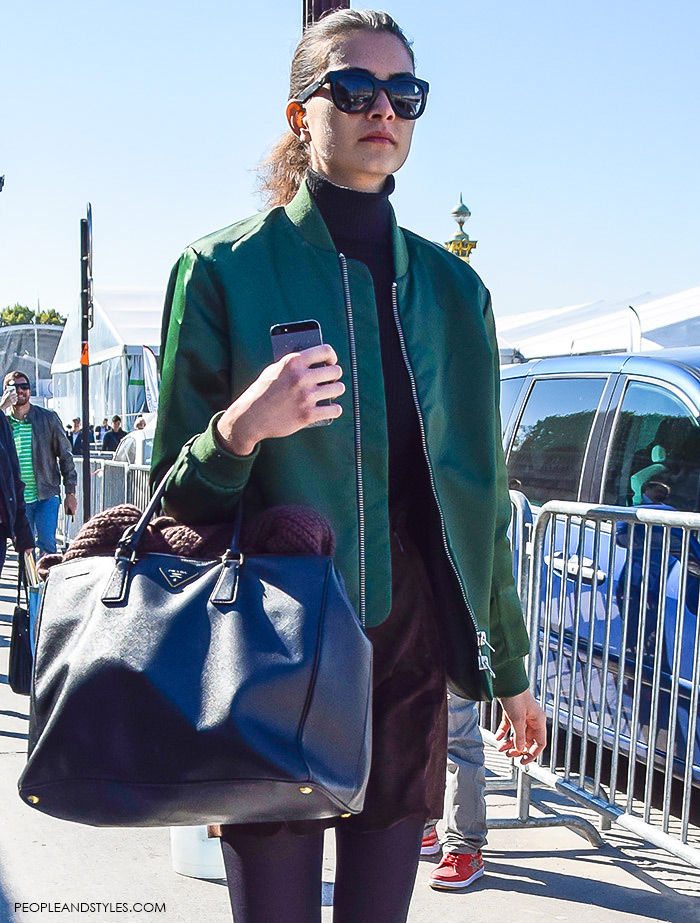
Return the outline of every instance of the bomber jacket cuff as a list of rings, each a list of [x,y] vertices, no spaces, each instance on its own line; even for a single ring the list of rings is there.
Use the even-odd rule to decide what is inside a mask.
[[[221,488],[233,491],[241,489],[247,482],[254,462],[259,452],[259,442],[249,456],[238,456],[226,450],[217,439],[215,432],[216,425],[223,413],[223,410],[212,418],[206,430],[193,440],[190,450],[192,458],[201,469],[207,480]]]
[[[494,696],[498,698],[514,696],[523,692],[530,686],[522,657],[515,660],[506,662],[499,667],[496,671],[496,676],[493,680],[493,688]]]

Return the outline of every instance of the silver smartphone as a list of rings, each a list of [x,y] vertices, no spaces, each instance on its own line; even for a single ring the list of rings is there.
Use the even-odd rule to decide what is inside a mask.
[[[277,324],[271,327],[270,332],[274,362],[292,352],[297,352],[323,344],[320,323],[312,319],[284,324]]]
[[[291,352],[299,352],[323,343],[321,328],[318,321],[311,319],[307,320],[273,325],[270,329],[273,357],[275,362]],[[314,426],[329,425],[333,419],[325,419],[309,425]],[[328,398],[318,402],[318,406],[329,405],[333,402]],[[318,363],[311,367],[322,367],[324,363]]]

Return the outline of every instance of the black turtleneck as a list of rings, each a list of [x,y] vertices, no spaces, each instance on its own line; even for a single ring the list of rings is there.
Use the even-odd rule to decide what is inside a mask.
[[[383,190],[377,193],[366,193],[335,185],[311,169],[307,174],[308,187],[326,225],[336,248],[348,258],[361,261],[367,266],[373,279],[379,330],[386,403],[389,452],[389,500],[392,508],[415,500],[418,480],[424,468],[419,426],[408,373],[402,354],[392,305],[392,284],[395,280],[392,233],[393,219],[388,197],[394,189],[394,179],[389,175]],[[362,349],[362,343],[357,343],[358,350]]]

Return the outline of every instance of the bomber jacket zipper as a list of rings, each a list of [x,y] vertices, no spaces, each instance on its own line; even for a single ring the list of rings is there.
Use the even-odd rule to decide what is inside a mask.
[[[414,404],[417,412],[423,450],[428,469],[430,484],[439,515],[444,549],[459,585],[465,606],[475,629],[477,644],[480,650],[485,647],[493,650],[486,637],[486,632],[480,630],[467,596],[466,588],[456,565],[449,545],[444,517],[436,486],[433,469],[429,454],[423,415],[418,396],[415,378],[408,355],[398,309],[398,286],[395,281],[392,285],[392,303],[395,322],[399,338],[401,351],[409,376]],[[483,654],[479,652],[477,656],[479,671],[488,671],[495,678],[495,674],[490,665],[488,653]]]
[[[366,566],[365,543],[365,519],[362,462],[362,450],[358,375],[356,346],[353,315],[350,293],[347,259],[343,253],[338,253],[341,268],[346,315],[351,366],[351,380],[353,411],[355,455],[356,489],[358,517],[359,577],[359,617],[362,627],[366,627]]]

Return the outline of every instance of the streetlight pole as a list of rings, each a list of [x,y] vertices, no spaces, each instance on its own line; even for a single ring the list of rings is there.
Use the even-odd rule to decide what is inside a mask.
[[[33,326],[34,342],[34,349],[35,371],[34,377],[37,394],[39,387],[39,371],[38,348],[38,330],[37,332],[38,316],[40,313],[40,301],[37,297],[37,308],[35,312],[33,320],[34,322]]]
[[[304,31],[320,19],[326,13],[332,10],[345,9],[350,9],[350,4],[349,0],[302,0],[303,4],[303,29]]]
[[[88,333],[93,323],[92,243],[92,216],[90,202],[87,206],[87,217],[80,221],[81,253],[81,353],[80,357],[81,379],[82,414],[83,524],[89,520],[91,513],[91,484],[89,422],[89,360]]]

